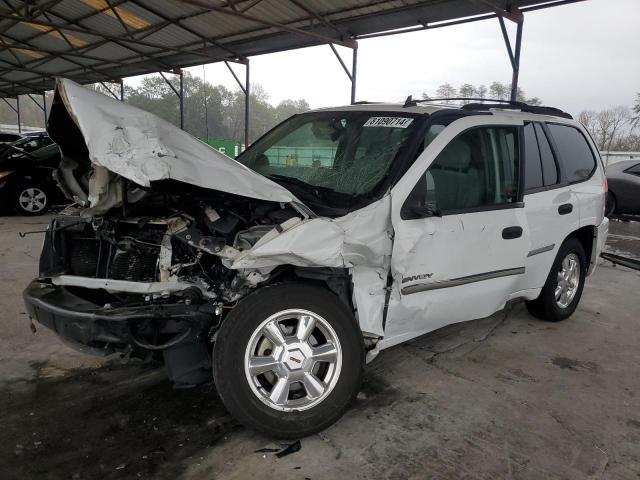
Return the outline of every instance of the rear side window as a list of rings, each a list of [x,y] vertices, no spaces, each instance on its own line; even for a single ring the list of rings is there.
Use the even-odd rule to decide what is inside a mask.
[[[547,124],[558,150],[559,155],[564,167],[568,182],[573,183],[583,181],[590,177],[596,166],[596,161],[584,135],[577,129],[570,126],[555,124]]]
[[[535,128],[536,135],[538,142],[543,171],[544,186],[549,186],[559,183],[559,178],[558,169],[556,161],[547,137],[541,125],[536,123]]]
[[[543,176],[540,153],[533,123],[527,123],[524,127],[524,156],[525,168],[524,185],[525,191],[542,187],[544,185],[543,180]]]
[[[633,174],[638,175],[640,176],[640,163],[639,163],[627,169],[626,172],[629,173]]]

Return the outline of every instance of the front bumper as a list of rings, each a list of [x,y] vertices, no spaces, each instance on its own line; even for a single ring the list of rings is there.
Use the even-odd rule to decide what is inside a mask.
[[[191,333],[184,336],[183,341],[192,341],[210,328],[214,317],[211,305],[187,305],[183,303],[118,307],[114,308],[109,305],[100,306],[79,297],[63,286],[55,286],[47,282],[33,280],[23,292],[24,303],[31,318],[53,331],[67,343],[83,352],[103,355],[117,351],[124,350],[129,346],[158,350],[162,349],[142,343],[132,332],[140,322],[153,321],[163,333],[170,335],[174,333],[178,335],[188,329]]]

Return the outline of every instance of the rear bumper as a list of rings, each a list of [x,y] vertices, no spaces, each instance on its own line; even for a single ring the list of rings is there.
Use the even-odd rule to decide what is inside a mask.
[[[67,343],[83,352],[103,355],[125,349],[128,345],[141,348],[146,348],[132,333],[132,329],[137,323],[152,319],[167,334],[184,332],[188,326],[192,334],[184,337],[185,341],[193,341],[193,337],[199,335],[212,323],[213,317],[211,307],[207,305],[170,304],[112,308],[108,305],[102,306],[90,302],[75,295],[65,287],[52,285],[35,279],[23,292],[24,301],[29,315],[39,323],[53,331]],[[162,326],[163,320],[167,327]]]

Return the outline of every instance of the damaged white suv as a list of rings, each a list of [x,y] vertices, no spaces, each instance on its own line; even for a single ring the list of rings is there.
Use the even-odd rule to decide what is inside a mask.
[[[473,103],[460,107],[428,105],[408,99],[404,104],[361,104],[294,115],[265,135],[234,161],[152,115],[62,79],[57,88],[49,120],[49,134],[59,144],[64,158],[55,177],[68,196],[76,201],[75,212],[54,218],[46,233],[38,277],[23,293],[30,315],[72,345],[86,352],[163,358],[175,387],[187,387],[213,379],[226,406],[241,423],[278,437],[299,437],[321,430],[340,418],[358,392],[364,361],[373,359],[381,350],[452,323],[489,316],[517,297],[524,299],[533,315],[556,322],[572,314],[580,299],[586,275],[592,271],[607,234],[604,171],[596,147],[583,127],[557,108]]]

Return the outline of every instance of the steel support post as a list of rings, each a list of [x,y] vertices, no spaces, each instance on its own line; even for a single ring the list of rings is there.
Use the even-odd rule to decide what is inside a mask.
[[[120,99],[123,103],[124,99],[125,93],[124,87],[124,83],[123,79],[120,79]]]
[[[244,125],[244,130],[245,149],[248,148],[250,139],[249,133],[250,131],[250,66],[248,58],[245,64],[246,73],[245,80],[245,109],[244,114],[245,118]]]
[[[357,50],[358,46],[356,41],[352,49],[352,61],[351,72],[347,67],[345,63],[337,50],[334,45],[330,43],[329,45],[351,83],[351,89],[350,98],[351,104],[355,104],[356,90],[356,84],[357,62]]]
[[[519,74],[520,62],[521,44],[522,40],[523,20],[517,24],[516,42],[515,46],[514,59],[512,79],[511,88],[511,96],[510,101],[517,101],[518,86]]]
[[[162,71],[158,72],[160,75],[178,98],[179,100],[179,112],[180,128],[184,130],[184,81],[183,74],[182,70],[177,70],[170,72],[179,76],[179,87],[177,90],[167,78]],[[121,93],[122,97],[124,95],[122,89]]]
[[[16,95],[16,111],[17,115],[18,131],[20,133],[22,132],[21,125],[20,103],[20,99],[19,95]]]
[[[42,92],[42,107],[44,119],[44,124],[46,130],[47,127],[47,111],[46,100],[46,96],[45,92]]]
[[[179,72],[179,79],[180,83],[179,88],[179,96],[180,116],[180,128],[184,131],[184,77],[183,72],[181,69]]]
[[[357,69],[357,63],[358,45],[356,44],[352,51],[352,59],[351,82],[351,104],[354,104],[356,100],[356,91]]]

